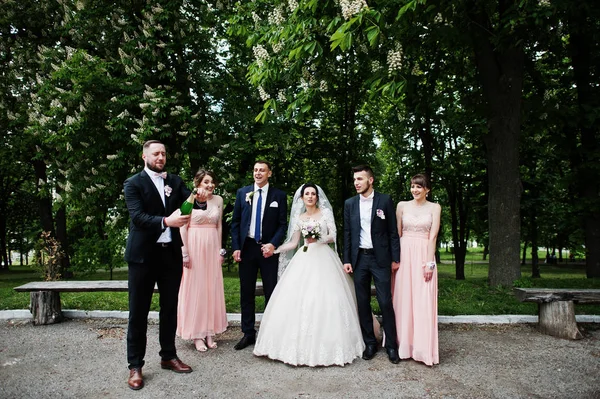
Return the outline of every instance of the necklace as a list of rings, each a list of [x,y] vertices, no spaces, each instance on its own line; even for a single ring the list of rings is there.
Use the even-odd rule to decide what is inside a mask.
[[[202,202],[200,202],[197,200],[195,200],[195,204],[197,209],[204,210],[208,209],[207,208],[207,203],[206,201]]]

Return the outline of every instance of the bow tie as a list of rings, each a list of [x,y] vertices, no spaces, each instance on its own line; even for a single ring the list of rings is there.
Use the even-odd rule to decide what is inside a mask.
[[[362,195],[360,195],[360,202],[365,202],[372,201],[373,199],[373,197],[369,196],[371,197],[365,197]]]
[[[159,172],[154,172],[153,175],[155,177],[161,177],[162,179],[166,179],[167,177],[167,172],[157,173]]]

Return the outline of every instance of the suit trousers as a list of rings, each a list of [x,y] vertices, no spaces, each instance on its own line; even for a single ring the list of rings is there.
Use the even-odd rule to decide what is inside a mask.
[[[244,336],[253,336],[256,334],[255,325],[255,293],[258,271],[260,270],[263,286],[266,307],[277,282],[278,261],[279,255],[274,255],[268,258],[263,257],[261,249],[261,245],[251,238],[247,238],[244,243],[241,255],[242,260],[239,265],[240,289],[241,319],[241,325]]]
[[[356,266],[354,269],[354,280],[359,318],[363,338],[366,345],[376,345],[377,341],[374,332],[372,313],[372,309],[370,304],[371,296],[371,279],[373,279],[376,291],[376,296],[382,315],[382,322],[385,335],[385,347],[391,349],[397,349],[397,338],[395,320],[391,291],[391,265],[379,265],[374,254],[370,253],[359,253]]]
[[[178,246],[171,244],[165,247],[158,244],[153,244],[148,248],[147,261],[143,263],[129,263],[128,275],[129,305],[129,316],[127,338],[127,353],[129,368],[143,367],[146,349],[148,316],[151,304],[154,287],[156,282],[159,292],[159,340],[161,349],[159,353],[162,360],[170,360],[176,358],[175,338],[177,325],[177,316],[178,296],[182,275],[182,267],[181,258],[177,256],[174,251],[182,251]]]

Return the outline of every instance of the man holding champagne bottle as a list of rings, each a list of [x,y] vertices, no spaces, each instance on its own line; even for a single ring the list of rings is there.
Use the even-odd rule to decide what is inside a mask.
[[[128,262],[129,315],[127,338],[127,357],[130,369],[128,384],[131,389],[136,390],[143,388],[144,384],[142,373],[146,348],[147,320],[155,284],[157,284],[160,294],[159,332],[161,367],[179,373],[188,373],[193,370],[177,357],[175,342],[177,319],[178,294],[182,275],[182,242],[178,228],[188,223],[190,215],[182,215],[179,208],[190,193],[183,181],[179,176],[165,172],[166,150],[164,144],[156,140],[150,140],[144,143],[142,156],[145,166],[142,171],[127,179],[124,184],[125,201],[130,215],[130,227],[124,259]]]

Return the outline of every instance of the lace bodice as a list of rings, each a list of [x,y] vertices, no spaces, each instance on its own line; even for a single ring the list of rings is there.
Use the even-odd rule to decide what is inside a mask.
[[[402,235],[409,234],[415,234],[425,236],[423,237],[428,237],[432,226],[433,220],[431,213],[427,213],[417,214],[407,213],[405,209],[402,215]]]
[[[301,232],[303,221],[307,219],[301,216],[297,217],[291,231],[291,237],[274,252],[280,253],[278,275],[280,278],[290,261],[295,251],[291,251],[297,248],[299,243],[304,241]],[[317,222],[320,228],[320,237],[318,242],[326,244],[333,243],[335,246],[336,234],[336,227],[332,212],[328,209],[322,209],[319,219],[310,218],[315,222]]]
[[[318,220],[312,218],[302,219],[304,218],[299,218],[297,223],[293,226],[293,230],[294,234],[302,229],[302,227],[307,221],[318,224],[320,229],[321,235],[319,242],[323,242],[326,243],[335,241],[336,235],[336,227],[333,218],[327,217],[327,212],[323,212]]]

